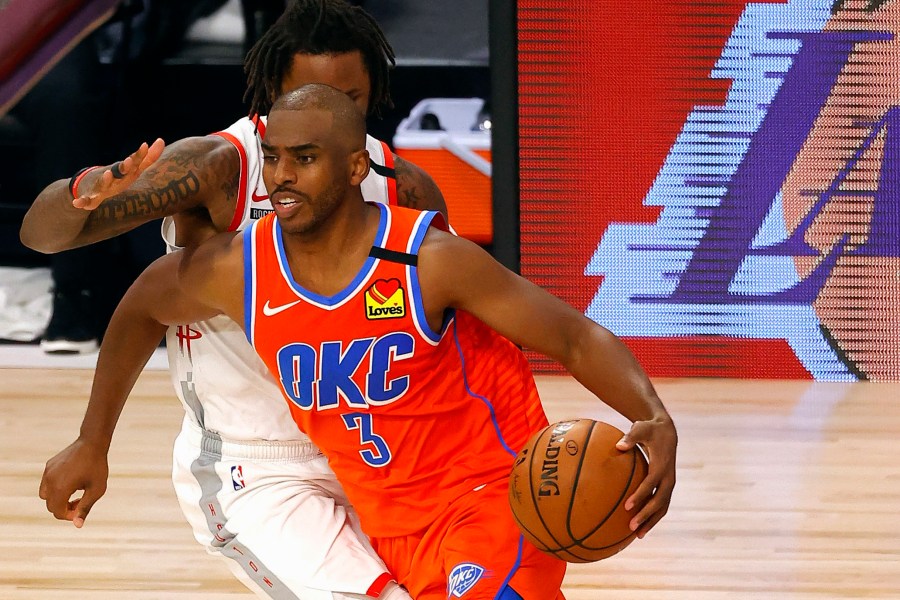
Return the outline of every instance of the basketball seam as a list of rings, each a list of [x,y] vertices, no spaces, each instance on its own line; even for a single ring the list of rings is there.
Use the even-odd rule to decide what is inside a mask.
[[[533,474],[534,460],[529,460],[529,490],[533,506],[537,517],[544,530],[557,546],[563,547],[562,543],[557,538],[548,526],[538,506],[538,501],[535,497],[533,483],[534,479]],[[543,435],[539,435],[532,446],[532,454],[542,439]],[[549,551],[550,547],[546,542],[541,542]],[[551,438],[553,429],[550,432]]]
[[[581,538],[576,538],[569,529],[570,537],[579,544],[592,535],[609,520],[626,496],[633,480],[636,467],[636,457],[632,449],[632,461],[631,470],[627,482],[623,488],[620,496],[616,502],[609,510],[607,514],[594,528]],[[573,492],[573,499],[577,487],[580,476],[580,465],[577,473],[575,489]],[[569,525],[567,518],[567,529]]]
[[[578,547],[590,551],[594,551],[603,550],[615,547],[632,538],[636,535],[636,532],[631,532],[619,540],[610,544],[603,546],[587,546],[582,542],[598,530],[619,506],[631,487],[637,467],[637,458],[635,450],[632,448],[632,468],[628,480],[618,501],[604,520],[591,532],[587,536],[577,539],[573,536],[570,536],[575,540],[572,545],[559,548],[574,556],[579,556],[568,549]]]
[[[530,495],[530,501],[518,502],[518,496],[523,494],[510,488],[510,501],[516,501],[521,509],[531,506],[531,510],[525,510],[520,518],[515,509],[511,512],[515,522],[531,543],[542,551],[568,562],[593,562],[616,554],[630,543],[637,535],[625,524],[627,534],[612,542],[608,542],[609,534],[598,534],[615,514],[617,520],[612,532],[622,531],[622,524],[618,515],[622,514],[623,505],[638,477],[638,462],[647,465],[647,459],[638,447],[630,449],[632,462],[623,486],[619,485],[620,494],[604,516],[583,535],[575,536],[572,518],[575,510],[576,499],[581,481],[587,459],[588,450],[601,422],[585,418],[589,423],[588,430],[580,429],[578,437],[584,447],[573,468],[567,467],[573,478],[569,498],[565,505],[564,523],[559,523],[562,527],[551,529],[547,523],[552,520],[557,524],[560,518],[542,514],[540,502],[540,486],[535,487],[535,468],[539,471],[539,481],[547,459],[546,452],[555,427],[560,423],[552,424],[536,436],[526,451],[531,453],[526,470],[518,475],[524,483],[528,482],[525,487]],[[584,542],[596,535],[601,545],[589,545]],[[583,519],[590,523],[590,509]],[[622,472],[620,463],[615,469],[618,474]],[[539,446],[545,451],[539,454],[535,451]],[[613,460],[620,461],[623,457],[617,454]],[[598,459],[605,460],[602,455],[595,452]],[[609,490],[602,490],[607,499]],[[525,491],[516,484],[515,489]],[[528,521],[527,527],[523,519]]]
[[[611,507],[605,517],[590,531],[580,538],[575,536],[571,527],[571,516],[583,466],[587,453],[587,449],[590,444],[590,440],[597,422],[592,423],[585,442],[584,451],[581,455],[574,479],[575,483],[572,490],[569,508],[566,517],[566,530],[573,543],[568,545],[560,544],[558,548],[551,550],[556,553],[564,552],[581,560],[591,560],[580,556],[571,550],[579,548],[590,551],[603,550],[613,547],[632,537],[633,532],[618,541],[608,545],[597,547],[584,545],[584,541],[599,530],[615,512],[627,494],[633,480],[636,467],[636,457],[632,449],[632,459],[631,472],[619,498]],[[554,541],[560,542],[554,536]]]

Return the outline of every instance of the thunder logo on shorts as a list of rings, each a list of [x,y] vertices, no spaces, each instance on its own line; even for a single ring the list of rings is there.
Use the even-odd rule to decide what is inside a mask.
[[[455,598],[460,598],[475,586],[486,570],[479,565],[471,563],[460,563],[453,568],[448,578],[448,597]]]

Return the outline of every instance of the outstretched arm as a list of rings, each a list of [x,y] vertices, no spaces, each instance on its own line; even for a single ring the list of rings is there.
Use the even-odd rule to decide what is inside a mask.
[[[138,278],[125,295],[113,315],[101,346],[89,401],[78,439],[47,462],[40,485],[39,496],[45,500],[47,508],[57,519],[72,521],[76,527],[82,527],[92,507],[106,491],[108,475],[107,455],[115,428],[124,405],[138,377],[170,324],[195,322],[220,313],[221,309],[209,306],[192,292],[196,289],[202,294],[216,293],[215,288],[240,296],[241,276],[227,278],[231,283],[217,285],[205,278],[204,272],[211,277],[225,273],[228,269],[222,262],[231,237],[226,235],[208,242],[213,248],[204,247],[193,253],[178,252],[158,259]],[[80,498],[70,501],[71,496],[80,490],[84,491]],[[228,260],[237,261],[240,255],[230,254]],[[217,304],[215,297],[205,296]]]
[[[82,527],[93,505],[106,492],[108,475],[107,457],[113,433],[126,400],[143,368],[165,333],[166,327],[150,317],[146,303],[157,289],[152,286],[153,272],[159,270],[159,265],[154,264],[131,287],[113,314],[101,347],[88,406],[77,439],[47,462],[40,485],[40,498],[44,499],[48,510],[58,519],[72,521],[76,527]],[[72,501],[68,500],[79,490],[83,490],[83,496]]]
[[[149,221],[199,207],[211,208],[216,203],[233,202],[239,173],[239,155],[229,142],[218,136],[207,136],[182,139],[166,147],[160,139],[149,146],[145,144],[122,162],[88,171],[77,185],[78,198],[74,198],[69,189],[69,179],[58,180],[45,188],[37,197],[24,218],[20,231],[20,239],[25,246],[44,253],[52,253],[86,245],[121,234]]]
[[[439,326],[445,306],[466,310],[515,343],[533,349],[557,360],[582,384],[604,402],[633,422],[633,426],[617,446],[624,451],[638,443],[646,449],[650,459],[649,475],[626,502],[626,508],[641,507],[630,524],[641,538],[666,514],[675,482],[675,462],[677,435],[673,422],[645,373],[627,347],[611,332],[587,318],[572,307],[523,278],[506,269],[475,244],[437,230],[429,230],[419,254],[419,271],[429,322],[434,326]]]
[[[441,212],[449,223],[447,206],[440,190],[429,174],[415,164],[394,155],[394,166],[397,184],[398,205],[419,210],[431,210]]]

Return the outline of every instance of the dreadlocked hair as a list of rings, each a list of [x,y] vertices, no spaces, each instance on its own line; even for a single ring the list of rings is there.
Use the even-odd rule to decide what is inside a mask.
[[[389,89],[389,72],[395,65],[394,51],[375,20],[360,7],[351,5],[344,0],[291,0],[285,11],[251,48],[243,65],[248,84],[243,100],[250,103],[251,114],[267,115],[275,99],[281,91],[281,83],[296,54],[323,55],[360,51],[371,82],[369,113],[380,116],[381,110],[393,107]]]

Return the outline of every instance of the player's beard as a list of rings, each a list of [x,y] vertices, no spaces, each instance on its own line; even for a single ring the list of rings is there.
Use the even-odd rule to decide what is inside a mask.
[[[286,234],[301,235],[308,235],[316,232],[332,217],[342,203],[346,192],[346,186],[342,186],[337,182],[333,182],[330,186],[314,197],[304,194],[300,194],[308,210],[307,216],[297,215],[286,222],[281,222],[282,229]]]

